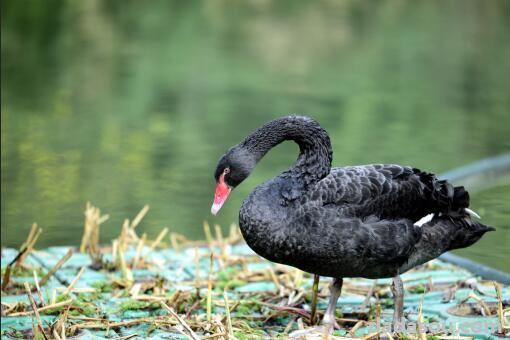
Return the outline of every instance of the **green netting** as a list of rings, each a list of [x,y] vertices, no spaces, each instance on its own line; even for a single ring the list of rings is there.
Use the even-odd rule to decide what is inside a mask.
[[[297,284],[297,276],[289,279],[295,284],[294,297],[301,292],[302,296],[289,306],[284,304],[294,298],[282,290],[283,282],[296,273],[295,269],[273,264],[258,257],[245,245],[235,245],[222,249],[236,259],[226,266],[224,261],[215,257],[213,264],[212,316],[225,324],[225,313],[223,294],[225,288],[232,309],[231,317],[235,325],[234,334],[239,338],[283,337],[283,332],[297,329],[298,321],[288,328],[290,322],[302,318],[305,322],[310,309],[312,278],[306,273]],[[134,300],[131,290],[134,286],[122,287],[122,271],[94,270],[90,256],[76,252],[40,291],[47,305],[54,290],[67,287],[83,266],[84,271],[74,288],[95,288],[97,292],[71,293],[69,297],[73,299],[67,328],[89,322],[86,318],[95,318],[99,324],[106,322],[115,325],[109,329],[99,328],[79,329],[77,339],[112,338],[134,334],[142,338],[164,339],[173,338],[186,338],[176,326],[175,319],[156,301]],[[471,273],[455,266],[436,260],[402,276],[406,288],[405,311],[410,328],[417,317],[422,303],[424,324],[430,326],[437,322],[443,329],[447,328],[454,334],[473,336],[477,339],[493,339],[498,323],[495,308],[497,301],[492,283],[478,280],[476,289],[459,287],[450,302],[443,302],[445,293],[453,285],[474,277]],[[132,269],[134,285],[140,285],[142,295],[159,297],[174,308],[179,315],[193,325],[206,321],[207,307],[207,280],[210,268],[209,247],[198,248],[200,255],[197,272],[195,261],[195,247],[181,250],[166,249],[150,252],[143,269]],[[375,306],[378,302],[381,307],[380,321],[383,327],[391,324],[393,306],[389,288],[391,280],[383,279],[377,281],[361,279],[345,279],[343,294],[338,302],[338,316],[342,319],[366,319],[369,324],[356,330],[355,336],[364,336],[373,330],[375,319]],[[11,285],[19,287],[2,293],[2,334],[4,338],[29,337],[34,321],[33,316],[11,316],[12,312],[5,314],[6,309],[17,303],[23,311],[31,311],[27,296],[22,288],[25,281],[34,286],[34,280],[29,271],[21,275],[13,275]],[[25,264],[45,274],[68,251],[70,247],[52,247],[29,254]],[[60,316],[61,310],[40,313],[45,328]],[[491,316],[483,316],[476,312],[483,309],[476,300],[468,299],[469,294],[477,294],[491,310]],[[2,271],[18,252],[12,249],[2,249]],[[353,323],[345,322],[335,334],[341,336],[347,335]],[[323,311],[327,304],[327,294],[322,294],[318,301],[318,310]],[[127,262],[135,257],[136,249],[132,247],[124,253]],[[510,288],[504,286],[501,291],[506,304],[510,298]],[[326,291],[327,278],[321,278],[321,290]],[[102,261],[111,262],[111,254],[105,253]],[[222,253],[221,248],[212,248],[216,254]],[[374,287],[375,291],[367,297],[366,292]],[[198,335],[211,335],[202,329]],[[175,320],[163,325],[161,320]],[[58,301],[65,300],[59,292]],[[198,299],[196,283],[200,285]],[[268,273],[272,270],[277,281]],[[35,300],[40,303],[38,296],[34,293]]]

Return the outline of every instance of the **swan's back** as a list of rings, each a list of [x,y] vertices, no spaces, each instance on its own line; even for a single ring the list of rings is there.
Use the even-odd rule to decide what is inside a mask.
[[[415,168],[393,164],[371,164],[369,165],[333,168],[328,176],[318,183],[316,190],[320,193],[321,204],[325,206],[335,206],[342,211],[342,215],[354,217],[364,217],[375,216],[381,219],[392,219],[405,218],[415,221],[430,213],[453,213],[469,206],[469,196],[463,187],[454,187],[446,181],[437,179],[434,175]]]

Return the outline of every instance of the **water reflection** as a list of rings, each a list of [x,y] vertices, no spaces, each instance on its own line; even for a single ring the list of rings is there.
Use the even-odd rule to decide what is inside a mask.
[[[397,1],[370,3],[326,1],[319,3],[298,3],[290,1],[244,3],[159,1],[147,6],[140,2],[112,1],[48,2],[11,0],[2,2],[2,101],[1,142],[2,198],[1,207],[2,245],[14,246],[20,243],[34,220],[45,229],[39,245],[79,243],[85,203],[88,199],[112,216],[101,232],[105,241],[118,233],[123,219],[134,215],[147,202],[152,208],[140,228],[155,236],[164,225],[191,237],[202,237],[201,222],[210,219],[209,210],[213,192],[212,171],[220,154],[263,122],[287,113],[304,113],[314,116],[327,128],[332,137],[335,165],[381,162],[397,162],[441,172],[477,159],[510,150],[510,115],[509,78],[504,71],[510,68],[509,9],[505,2],[432,2],[408,3]],[[215,221],[225,226],[236,221],[240,203],[256,184],[277,174],[296,158],[297,147],[285,144],[270,153],[244,184],[235,191]],[[465,252],[469,256],[501,268],[510,264],[496,259],[504,251],[502,232]],[[510,214],[502,205],[490,205],[500,216],[493,224],[509,225]],[[510,198],[509,186],[503,186],[496,195],[504,202]],[[485,194],[474,200],[474,209],[492,200]]]

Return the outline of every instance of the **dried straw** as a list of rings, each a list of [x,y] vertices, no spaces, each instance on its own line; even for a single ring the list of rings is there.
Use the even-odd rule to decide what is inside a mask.
[[[32,307],[36,318],[37,324],[42,334],[43,338],[47,340],[48,338],[45,333],[36,304],[33,297],[31,293],[31,289],[28,282],[24,282],[24,286],[27,294]]]
[[[63,293],[63,295],[68,295],[72,290],[74,286],[79,280],[85,269],[85,267],[82,267],[75,277]]]
[[[207,302],[206,309],[207,321],[211,321],[212,309],[212,279],[213,265],[214,255],[211,251],[210,258],[210,267],[208,275],[208,283]]]
[[[61,267],[72,255],[73,253],[72,249],[69,249],[67,252],[57,263],[41,280],[39,283],[40,286],[44,286],[47,282]]]
[[[505,335],[505,319],[503,311],[503,306],[502,302],[501,289],[500,285],[496,282],[494,281],[493,283],[495,287],[498,301],[498,318],[500,326],[500,332]]]
[[[168,228],[164,228],[158,235],[156,239],[151,245],[149,251],[143,256],[146,257],[148,253],[156,248],[161,242],[165,236],[168,232],[169,229]]]
[[[466,297],[458,303],[460,304],[464,303],[468,300],[471,299],[473,299],[479,303],[482,308],[483,312],[485,315],[483,316],[490,316],[491,314],[490,308],[489,307],[485,302],[485,301],[472,292],[470,292],[467,297]]]
[[[199,299],[200,299],[200,284],[201,286],[200,279],[200,273],[199,260],[200,256],[198,248],[195,248],[195,280],[196,298]]]
[[[40,300],[41,305],[44,306],[45,304],[45,302],[42,295],[39,284],[38,276],[36,270],[33,270],[34,283],[35,283],[37,293]]]
[[[227,332],[228,330],[229,337],[233,338],[234,337],[232,327],[232,322],[230,314],[229,304],[227,292],[225,289],[223,295],[224,296],[225,308],[226,317],[227,321]]]
[[[24,261],[30,252],[32,251],[35,244],[40,236],[42,232],[42,228],[37,228],[37,224],[35,222],[32,226],[31,230],[29,233],[28,237],[20,249],[22,249],[26,248],[26,249],[17,260],[16,263],[15,267],[18,268],[23,265]]]
[[[136,216],[131,223],[130,226],[131,229],[135,229],[136,227],[146,215],[150,208],[150,206],[149,205],[145,205]]]
[[[33,223],[30,230],[27,238],[22,244],[20,248],[20,249],[27,248],[31,241],[34,237],[37,230],[37,224],[35,223]]]
[[[87,252],[94,258],[100,256],[99,239],[99,230],[100,225],[109,219],[109,215],[105,215],[101,216],[100,208],[95,207],[89,202],[87,202],[85,212],[84,231],[81,242],[80,247],[80,252],[84,253]]]
[[[117,257],[118,245],[118,240],[116,239],[114,240],[112,240],[112,262],[114,265],[117,261]]]
[[[37,309],[29,311],[23,312],[10,313],[9,316],[15,317],[16,316],[28,316],[34,314],[36,310],[38,314],[39,313],[56,308],[63,307],[71,304],[73,300],[72,299],[68,299],[57,303],[53,303]]]
[[[198,336],[189,326],[174,310],[164,303],[161,303],[162,306],[174,317],[175,317],[182,327],[183,325],[184,329],[186,329],[189,334],[187,335],[189,336],[194,340],[200,340],[200,338]]]
[[[164,228],[158,235],[155,241],[153,242],[152,243],[150,247],[147,251],[141,258],[141,263],[146,262],[146,259],[149,254],[150,253],[159,245],[165,236],[168,232],[168,228]]]
[[[90,287],[73,287],[70,291],[70,293],[80,293],[78,294],[85,293],[94,293],[98,292],[98,289]],[[65,287],[58,287],[54,289],[54,290],[58,292],[64,292],[69,288]]]
[[[212,249],[213,239],[212,239],[210,227],[207,221],[204,221],[203,224],[204,232],[209,249],[213,250]]]
[[[222,233],[220,225],[216,224],[214,225],[215,229],[216,239],[217,244],[220,248],[221,253],[221,257],[225,257],[226,255],[226,248],[224,242]]]
[[[140,258],[141,253],[147,237],[146,233],[143,233],[142,236],[139,241],[136,249],[136,253],[132,264],[132,268],[134,269],[138,267],[138,263]]]
[[[8,286],[10,281],[11,269],[15,262],[16,264],[18,260],[27,250],[25,246],[7,266],[2,279],[2,283],[1,290],[4,291],[6,290]]]

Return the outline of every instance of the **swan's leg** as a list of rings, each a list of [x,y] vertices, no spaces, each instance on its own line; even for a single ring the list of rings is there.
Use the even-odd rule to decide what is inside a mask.
[[[404,325],[402,325],[403,319],[403,310],[404,294],[404,290],[403,283],[399,275],[397,275],[393,278],[393,282],[391,288],[393,295],[394,302],[393,325],[393,332],[398,333]]]
[[[322,322],[323,325],[331,328],[331,330],[338,326],[335,319],[335,314],[337,302],[342,290],[343,280],[342,278],[334,278],[329,287],[330,293],[330,297],[327,309],[324,315]]]
[[[291,338],[301,337],[314,334],[327,334],[329,335],[333,333],[335,328],[340,328],[336,321],[335,314],[337,301],[341,293],[342,286],[343,282],[343,278],[335,278],[329,286],[330,293],[330,297],[327,309],[321,322],[321,325],[305,329],[306,330],[298,330],[293,332],[289,334],[290,339]]]

